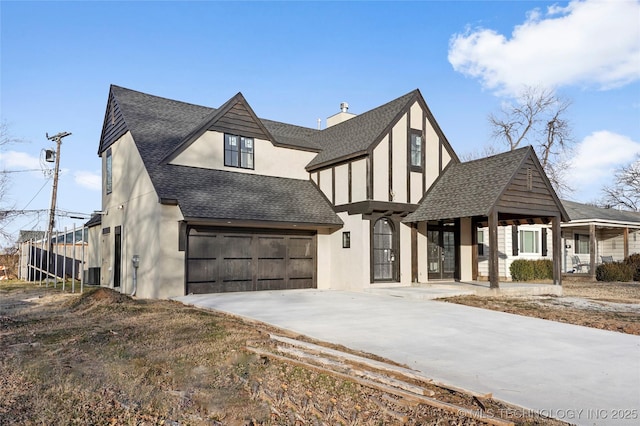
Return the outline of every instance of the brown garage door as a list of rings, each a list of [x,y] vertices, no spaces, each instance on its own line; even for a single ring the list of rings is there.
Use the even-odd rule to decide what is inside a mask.
[[[250,291],[312,288],[316,288],[316,240],[315,233],[273,231],[267,230],[228,230],[217,228],[191,228],[188,234],[186,294]]]

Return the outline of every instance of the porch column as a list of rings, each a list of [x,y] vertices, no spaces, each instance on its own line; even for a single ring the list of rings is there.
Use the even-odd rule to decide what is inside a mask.
[[[596,276],[596,226],[592,222],[589,226],[589,232],[590,254],[590,270],[591,279],[595,282]]]
[[[478,233],[478,220],[475,216],[472,220],[471,228],[472,246],[472,280],[478,280],[478,241],[477,237]]]
[[[557,215],[552,219],[553,250],[553,280],[555,285],[562,285],[562,252],[561,229],[561,216]]]
[[[623,233],[623,258],[626,259],[629,255],[629,228],[625,226]]]
[[[489,272],[490,288],[495,289],[499,288],[498,244],[498,237],[497,233],[498,221],[498,213],[496,209],[492,209],[488,216],[489,240]]]

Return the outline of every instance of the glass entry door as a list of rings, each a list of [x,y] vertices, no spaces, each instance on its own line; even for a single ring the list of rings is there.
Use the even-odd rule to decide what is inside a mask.
[[[395,230],[392,221],[387,218],[382,218],[375,222],[373,230],[373,245],[372,249],[373,271],[373,281],[393,281],[397,280],[397,266],[395,246]]]
[[[456,232],[453,226],[432,227],[428,225],[427,237],[428,241],[428,254],[427,258],[428,264],[428,279],[454,279],[456,271]]]

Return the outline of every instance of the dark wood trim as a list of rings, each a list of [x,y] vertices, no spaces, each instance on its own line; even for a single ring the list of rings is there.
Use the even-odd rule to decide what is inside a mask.
[[[498,212],[496,209],[492,209],[488,216],[489,228],[489,273],[490,289],[499,289],[499,271],[498,240],[497,230],[498,224]]]
[[[383,140],[386,135],[390,134],[395,126],[401,119],[405,114],[410,113],[410,109],[412,104],[419,98],[419,91],[416,90],[414,95],[409,99],[405,105],[398,113],[389,123],[385,128],[380,134],[367,149],[368,155],[372,155],[373,151],[378,144]]]
[[[333,160],[309,167],[305,168],[309,172],[313,172],[330,168],[334,166],[337,166],[368,157],[370,155],[370,151],[364,150],[352,154],[346,155],[337,160]]]
[[[344,225],[340,224],[305,223],[258,221],[244,220],[224,219],[217,219],[190,217],[185,217],[184,220],[191,226],[217,227],[224,228],[242,228],[251,229],[262,228],[277,229],[281,230],[286,229],[291,229],[305,231],[316,231],[321,229],[334,230],[341,229]]]
[[[179,204],[177,199],[171,198],[159,198],[159,203],[163,205],[177,206]]]
[[[427,189],[426,186],[426,177],[427,173],[426,162],[426,150],[427,146],[426,141],[426,125],[427,117],[423,108],[422,113],[422,123],[423,143],[422,162],[423,166],[422,177],[422,194],[423,196]]]
[[[391,131],[388,137],[388,201],[393,203],[395,196],[393,182],[393,132]]]
[[[335,205],[336,194],[335,181],[336,183],[335,168],[334,166],[331,170],[332,170],[332,195],[331,202],[332,200],[332,205]]]
[[[181,220],[178,224],[179,228],[178,235],[178,251],[186,251],[188,226],[186,222]]]
[[[417,283],[419,279],[418,256],[418,234],[417,223],[412,223],[411,226],[411,283]]]
[[[405,143],[407,152],[405,157],[406,165],[405,167],[406,171],[406,190],[407,188],[406,202],[409,203],[411,202],[411,173],[413,169],[411,165],[411,136],[412,132],[411,125],[411,108],[409,108],[409,112],[407,113],[406,128],[406,141]]]
[[[418,204],[401,203],[370,200],[367,200],[358,202],[340,205],[334,207],[335,213],[346,212],[350,215],[357,214],[371,214],[375,212],[391,212],[400,215],[405,215],[417,210]]]
[[[370,200],[373,198],[373,155],[367,156],[366,167],[366,177],[367,181],[366,194],[367,199]]]
[[[442,147],[443,149],[442,142],[442,141],[439,137],[438,144],[438,160],[439,174],[442,174],[443,168],[443,164]]]
[[[370,223],[370,259],[369,263],[370,269],[370,283],[400,282],[400,267],[401,263],[400,244],[400,227],[401,221],[393,215],[382,213],[375,213],[366,219],[368,219]],[[374,240],[373,236],[375,223],[382,218],[387,218],[391,223],[393,229],[392,244],[392,249],[395,255],[394,265],[392,273],[393,277],[391,281],[381,280],[374,280],[374,268],[373,270],[374,258],[373,254],[374,246]]]
[[[478,269],[478,260],[479,256],[478,245],[478,218],[475,217],[471,219],[472,245],[472,280],[477,280],[479,272]]]
[[[554,284],[558,285],[562,285],[562,253],[561,230],[561,226],[562,216],[558,215],[553,218],[552,223],[553,249],[553,266]]]
[[[417,100],[422,107],[429,122],[433,128],[438,138],[444,145],[452,159],[456,162],[460,162],[460,160],[448,141],[444,133],[436,120],[427,104],[422,95],[418,90]]]
[[[548,232],[547,228],[542,228],[541,231],[541,254],[544,258],[548,256]]]
[[[590,251],[590,269],[589,269],[592,280],[595,281],[596,275],[596,248],[597,250],[596,243],[596,227],[594,223],[590,223],[589,226]]]
[[[348,165],[348,202],[351,203],[352,201],[353,186],[352,177],[352,162],[349,162]]]
[[[518,226],[514,224],[512,226],[511,224],[512,240],[512,256],[517,257],[519,254],[519,237]]]

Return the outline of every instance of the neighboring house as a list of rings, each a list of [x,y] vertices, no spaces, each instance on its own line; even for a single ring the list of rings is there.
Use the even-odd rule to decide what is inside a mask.
[[[531,147],[471,162],[461,163],[417,89],[359,116],[348,112],[346,104],[341,104],[341,111],[327,119],[327,128],[319,130],[259,118],[240,92],[216,109],[154,96],[111,85],[98,153],[103,162],[103,195],[99,234],[100,284],[130,292],[136,276],[138,297],[167,298],[192,293],[302,288],[366,289],[379,285],[400,285],[442,279],[471,280],[477,278],[477,226],[489,226],[489,240],[496,239],[498,227],[525,222],[559,225],[567,216]],[[491,286],[498,286],[498,250],[489,250]],[[560,284],[560,264],[558,260],[556,282]]]
[[[94,213],[90,219],[84,225],[89,243],[84,264],[84,283],[91,285],[100,285],[100,278],[101,260],[100,256],[101,228],[101,220],[102,216],[98,213]]]
[[[20,258],[20,267],[19,276],[24,279],[31,280],[37,280],[41,279],[39,271],[48,272],[52,279],[55,275],[59,279],[67,279],[74,278],[80,281],[85,253],[88,249],[88,237],[86,229],[83,227],[70,230],[58,231],[51,238],[52,253],[47,252],[49,242],[44,231],[20,231],[18,246]]]
[[[640,213],[610,209],[606,209],[565,200],[561,200],[570,220],[561,224],[562,273],[589,274],[595,276],[596,267],[604,261],[620,261],[632,254],[640,252]],[[517,225],[506,227],[498,229],[499,273],[501,280],[511,280],[510,265],[515,259],[551,259],[553,251],[552,231],[548,225]],[[479,276],[486,279],[488,275],[488,228],[478,229]]]
[[[572,221],[562,225],[562,232],[564,251],[563,263],[565,272],[589,273],[594,278],[597,265],[607,261],[621,261],[632,254],[640,253],[640,213],[613,209],[605,209],[569,201],[562,201]]]

